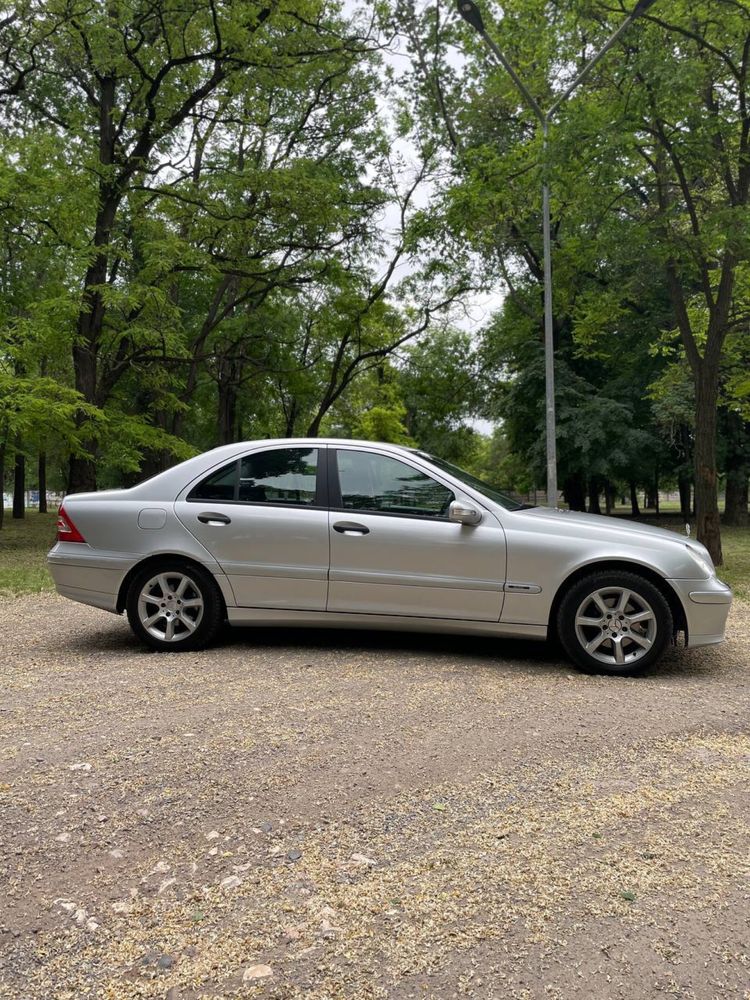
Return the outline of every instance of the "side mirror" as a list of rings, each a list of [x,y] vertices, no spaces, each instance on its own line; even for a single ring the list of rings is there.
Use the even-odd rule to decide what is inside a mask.
[[[476,525],[480,523],[482,519],[482,515],[480,511],[474,507],[470,506],[467,502],[455,500],[450,504],[449,511],[449,519],[456,522],[466,525]]]

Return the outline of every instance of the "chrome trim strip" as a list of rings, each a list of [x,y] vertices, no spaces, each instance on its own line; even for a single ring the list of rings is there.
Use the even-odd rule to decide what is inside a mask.
[[[518,594],[538,594],[542,592],[542,587],[536,584],[530,583],[524,583],[512,581],[506,581],[503,587],[504,592]]]

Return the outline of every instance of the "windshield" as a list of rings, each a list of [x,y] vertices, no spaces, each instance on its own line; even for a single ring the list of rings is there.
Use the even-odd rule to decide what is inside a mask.
[[[448,473],[468,486],[476,490],[494,502],[511,511],[527,508],[529,505],[518,502],[509,496],[499,491],[488,483],[450,463],[431,455],[419,452],[419,454],[437,467]]]

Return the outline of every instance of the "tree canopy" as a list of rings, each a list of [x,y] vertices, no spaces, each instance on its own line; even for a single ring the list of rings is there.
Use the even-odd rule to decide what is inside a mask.
[[[53,479],[73,491],[139,478],[202,448],[242,438],[331,432],[416,443],[522,492],[544,485],[544,390],[540,189],[543,174],[551,185],[559,464],[564,497],[573,507],[610,508],[615,495],[678,485],[687,517],[693,488],[699,536],[720,562],[718,489],[726,490],[726,519],[746,519],[750,392],[750,118],[747,85],[750,56],[750,10],[738,0],[660,0],[641,15],[556,113],[545,149],[538,123],[504,70],[446,0],[388,0],[360,6],[328,0],[108,0],[23,0],[5,5],[0,28],[0,472],[36,455],[53,462]],[[583,0],[509,0],[500,8],[487,0],[483,20],[542,108],[547,109],[630,11],[625,5]],[[503,305],[479,324],[470,321],[473,294],[500,288]],[[496,426],[491,440],[476,432],[477,417]]]

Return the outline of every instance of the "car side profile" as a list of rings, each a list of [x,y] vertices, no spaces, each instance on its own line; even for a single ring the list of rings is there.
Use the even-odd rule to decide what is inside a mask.
[[[74,600],[127,616],[134,632],[145,644],[161,651],[193,650],[208,645],[226,620],[232,625],[287,625],[431,631],[543,639],[556,634],[570,658],[585,671],[615,674],[637,673],[656,661],[681,632],[688,648],[722,642],[732,593],[718,577],[705,547],[672,532],[600,516],[523,505],[450,464],[415,449],[371,442],[329,439],[280,439],[224,445],[180,464],[132,488],[66,496],[59,513],[57,542],[47,557],[58,592]]]

